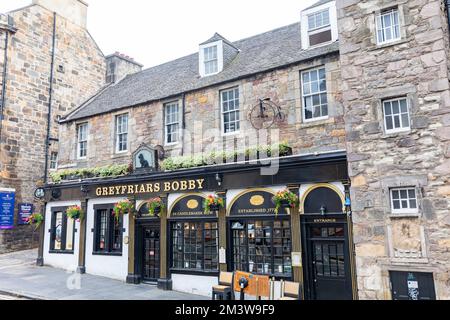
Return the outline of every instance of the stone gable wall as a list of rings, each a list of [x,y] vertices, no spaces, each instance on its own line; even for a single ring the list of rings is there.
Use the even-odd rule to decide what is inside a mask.
[[[43,181],[49,93],[49,87],[53,24],[53,13],[36,4],[12,13],[18,31],[10,37],[6,102],[3,125],[1,151],[0,186],[16,189],[16,204],[23,202],[34,202],[33,194],[36,184]],[[104,86],[105,65],[104,56],[86,30],[57,15],[57,33],[51,128],[51,137],[58,140],[59,134],[56,118],[72,110]],[[27,248],[34,245],[38,238],[35,234],[33,242],[31,227],[17,227],[13,230],[1,232],[0,252]],[[58,151],[58,143],[53,141],[49,151]],[[3,50],[0,55],[3,60]],[[60,64],[62,69],[58,71]]]
[[[389,270],[434,272],[437,295],[438,299],[450,299],[449,275],[450,262],[450,158],[449,150],[450,132],[450,96],[448,71],[449,53],[447,23],[442,1],[424,0],[404,1],[361,1],[347,0],[338,2],[338,12],[340,41],[344,114],[347,137],[347,147],[351,180],[354,218],[354,235],[359,294],[360,299],[390,299]],[[375,42],[375,14],[378,10],[396,5],[400,8],[402,41],[391,45],[377,46]],[[406,96],[410,105],[411,131],[397,134],[386,134],[384,128],[382,102],[385,99]],[[418,216],[393,217],[391,213],[389,188],[401,186],[415,187],[419,195],[420,211]]]

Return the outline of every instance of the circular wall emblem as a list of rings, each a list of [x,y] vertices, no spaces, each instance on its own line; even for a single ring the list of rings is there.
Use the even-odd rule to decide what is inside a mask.
[[[259,195],[254,195],[256,196],[251,197],[250,202],[253,206],[260,206],[264,204],[264,200],[265,201],[263,196]]]
[[[187,203],[187,207],[190,209],[195,209],[199,207],[199,202],[197,200],[193,199],[191,201],[190,199]]]

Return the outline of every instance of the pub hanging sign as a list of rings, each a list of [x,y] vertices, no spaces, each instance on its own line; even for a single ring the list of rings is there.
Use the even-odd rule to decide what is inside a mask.
[[[202,179],[195,179],[179,180],[159,182],[150,183],[128,184],[100,187],[96,188],[95,191],[97,197],[128,196],[143,194],[164,193],[194,191],[200,190],[204,190],[205,186],[205,179],[201,178]]]
[[[230,210],[230,216],[238,216],[261,215],[275,215],[275,205],[272,199],[274,195],[272,193],[265,191],[251,191],[240,196],[233,204]],[[283,215],[287,214],[286,210],[282,208],[279,211],[278,215]]]

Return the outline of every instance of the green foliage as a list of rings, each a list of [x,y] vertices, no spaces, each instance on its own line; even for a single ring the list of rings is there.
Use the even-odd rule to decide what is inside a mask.
[[[62,182],[64,180],[73,180],[93,178],[100,178],[113,177],[127,175],[129,172],[129,165],[110,165],[110,166],[91,168],[60,170],[49,174],[53,182],[57,184]]]
[[[172,171],[192,168],[225,163],[233,163],[240,160],[249,159],[261,159],[279,156],[281,157],[290,155],[291,149],[287,142],[284,142],[272,145],[253,147],[242,151],[220,152],[213,151],[206,154],[194,156],[173,157],[164,160],[161,166],[164,171]]]

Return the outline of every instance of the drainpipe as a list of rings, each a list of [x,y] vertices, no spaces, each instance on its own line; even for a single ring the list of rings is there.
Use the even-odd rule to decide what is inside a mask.
[[[2,140],[2,128],[4,111],[5,107],[6,97],[6,89],[7,73],[8,51],[9,33],[6,29],[4,30],[5,34],[5,41],[4,46],[5,46],[3,71],[2,72],[2,98],[0,104],[0,146],[1,148]]]
[[[49,97],[48,111],[47,122],[47,133],[45,151],[45,161],[44,176],[44,180],[45,186],[48,182],[48,171],[49,151],[51,127],[52,100],[53,89],[54,69],[55,52],[56,38],[56,12],[54,12],[53,23],[52,51],[51,62],[50,76]],[[44,264],[43,253],[44,249],[45,227],[45,219],[40,227],[40,233],[38,253],[38,257],[36,261],[36,266],[43,266]],[[47,206],[47,201],[43,208],[43,214],[45,218],[45,215]]]
[[[48,181],[48,172],[49,150],[50,143],[51,125],[52,105],[53,91],[54,69],[55,56],[56,36],[56,12],[54,12],[53,25],[52,51],[51,62],[50,76],[49,97],[48,113],[47,120],[47,132],[45,152],[45,165],[44,172],[45,174],[44,179],[46,185]]]
[[[184,152],[185,146],[184,147],[185,141],[185,132],[184,132],[186,128],[185,114],[186,104],[185,106],[186,100],[186,95],[184,92],[182,95],[182,135],[181,140],[182,138],[181,144],[182,142],[181,152],[181,156],[184,156]]]

